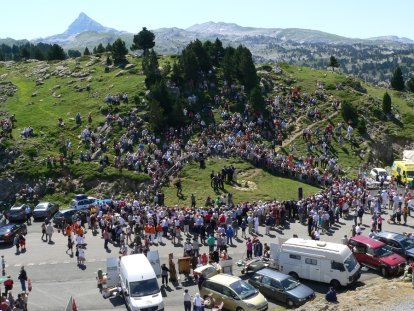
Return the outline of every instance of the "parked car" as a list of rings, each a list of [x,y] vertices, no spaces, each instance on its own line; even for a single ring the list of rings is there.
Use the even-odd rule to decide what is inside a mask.
[[[373,168],[370,172],[370,177],[374,179],[375,180],[379,181],[383,178],[387,183],[389,182],[391,178],[386,170],[382,168]]]
[[[79,210],[87,209],[91,206],[96,204],[97,199],[93,197],[90,197],[84,194],[79,194],[74,196],[76,197],[70,201],[70,208],[76,209]]]
[[[30,205],[26,204],[23,204],[21,205],[12,206],[7,214],[7,219],[8,217],[9,222],[20,221],[26,221],[26,215],[25,211],[28,206],[32,211],[32,207]]]
[[[205,299],[207,308],[211,307],[211,300],[206,298],[211,294],[213,299],[218,303],[224,302],[223,308],[227,310],[246,311],[263,311],[268,309],[268,303],[266,299],[258,290],[248,283],[235,276],[224,274],[217,274],[206,280],[202,285],[200,291],[200,295]]]
[[[62,227],[67,223],[72,223],[72,216],[79,212],[75,209],[66,209],[64,210],[58,211],[53,217],[53,223],[58,227]]]
[[[384,231],[375,233],[374,238],[390,246],[391,250],[407,259],[410,264],[414,259],[414,237],[408,237],[402,234]]]
[[[389,246],[382,242],[365,236],[356,236],[349,239],[348,245],[354,253],[355,257],[359,263],[372,269],[379,270],[384,277],[388,277],[390,275],[396,275],[403,271],[407,263],[406,259],[399,255],[394,253]]]
[[[290,276],[268,268],[264,268],[253,273],[249,279],[248,282],[260,291],[265,297],[277,300],[287,304],[290,307],[298,307],[315,298],[315,294],[313,290],[307,286],[302,284],[294,278]]]
[[[58,204],[51,202],[40,202],[35,208],[33,212],[33,217],[35,220],[47,218],[50,219],[59,209],[59,208]]]
[[[25,224],[8,224],[1,227],[0,228],[0,243],[8,244],[12,244],[15,236],[21,234],[26,235],[27,233],[27,228]]]

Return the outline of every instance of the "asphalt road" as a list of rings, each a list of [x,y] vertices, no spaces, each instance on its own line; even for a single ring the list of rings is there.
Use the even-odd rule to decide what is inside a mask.
[[[75,298],[79,310],[109,310],[118,309],[122,310],[126,308],[121,298],[103,299],[96,286],[96,273],[99,268],[106,270],[106,257],[118,256],[118,249],[110,245],[111,252],[104,251],[101,235],[93,236],[89,230],[86,236],[86,268],[81,269],[76,265],[76,260],[65,253],[67,238],[56,231],[52,238],[53,244],[44,243],[41,239],[40,222],[34,222],[28,229],[28,234],[26,238],[27,252],[15,254],[15,248],[10,246],[0,246],[0,253],[6,259],[6,275],[10,274],[15,282],[14,293],[20,290],[20,284],[17,279],[20,268],[23,265],[32,281],[33,289],[29,297],[29,311],[64,310],[71,295]],[[175,310],[183,310],[182,295],[185,288],[189,289],[190,294],[194,295],[197,291],[196,285],[190,282],[186,282],[181,274],[178,288],[171,285],[163,292],[166,311]],[[272,236],[262,236],[260,240],[264,243],[277,242],[278,237],[291,237],[294,233],[301,237],[307,238],[307,227],[297,223],[291,223],[290,228],[283,231],[272,231]],[[341,219],[339,225],[335,226],[331,232],[321,235],[321,240],[339,242],[341,237],[345,234],[349,234],[353,221]],[[165,246],[153,246],[151,250],[158,249],[161,263],[167,263],[168,253],[174,253],[176,259],[182,254],[182,248],[173,246],[169,240]],[[407,226],[383,223],[383,230],[397,232],[414,232],[414,220],[410,215]],[[245,248],[243,241],[238,240],[235,247],[229,247],[229,253],[235,263],[244,256]],[[326,294],[327,284],[304,281],[305,284],[311,287],[318,293]],[[369,278],[379,277],[377,273],[364,269],[359,285]],[[364,234],[369,234],[370,214],[363,217],[364,229]],[[234,265],[234,274],[241,276],[240,269]],[[268,304],[271,310],[279,304],[272,302]],[[208,251],[205,245],[200,251]],[[264,234],[264,226],[259,229]],[[386,214],[384,218],[389,219]]]

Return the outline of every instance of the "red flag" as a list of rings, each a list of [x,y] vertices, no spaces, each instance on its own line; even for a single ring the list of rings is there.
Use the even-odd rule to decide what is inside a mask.
[[[74,298],[72,296],[72,311],[78,311],[76,303]]]

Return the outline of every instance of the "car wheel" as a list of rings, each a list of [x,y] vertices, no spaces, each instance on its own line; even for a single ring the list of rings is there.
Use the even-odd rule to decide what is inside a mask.
[[[339,281],[335,279],[333,280],[331,280],[330,285],[335,289],[337,289],[341,287],[341,285]]]
[[[288,307],[289,308],[293,308],[295,306],[293,301],[291,299],[287,299],[286,302],[286,303]]]
[[[237,307],[236,310],[237,311],[243,311],[245,310],[241,307]]]
[[[294,272],[290,272],[289,275],[294,278],[294,279],[299,280],[299,278],[298,274]]]
[[[381,268],[380,272],[381,270],[381,275],[386,278],[386,276],[387,278],[389,274],[387,268],[385,267],[381,267]]]

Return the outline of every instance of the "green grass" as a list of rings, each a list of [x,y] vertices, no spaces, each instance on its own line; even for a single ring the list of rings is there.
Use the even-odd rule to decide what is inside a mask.
[[[286,178],[276,177],[241,160],[233,158],[227,159],[212,158],[207,160],[205,169],[200,169],[198,163],[192,163],[184,167],[180,174],[182,180],[184,197],[177,198],[176,193],[176,189],[173,185],[164,188],[165,196],[167,205],[191,205],[191,193],[195,194],[197,201],[197,206],[203,206],[208,195],[213,199],[229,192],[233,193],[233,199],[234,203],[246,201],[256,201],[297,199],[298,191],[298,187],[303,187],[304,196],[308,196],[321,190],[320,189],[303,183]],[[229,165],[234,165],[237,169],[238,175],[237,179],[239,184],[243,185],[247,181],[253,182],[257,186],[256,190],[252,187],[250,191],[246,191],[238,190],[229,184],[225,184],[225,189],[215,193],[210,185],[210,174],[213,169],[216,172]]]

